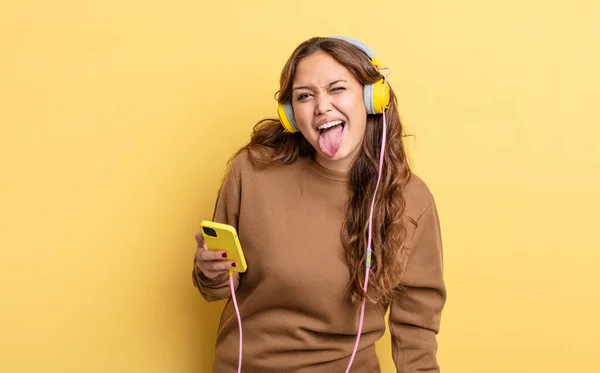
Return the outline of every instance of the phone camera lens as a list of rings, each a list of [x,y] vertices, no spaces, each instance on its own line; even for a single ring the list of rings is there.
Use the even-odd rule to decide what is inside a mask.
[[[217,237],[216,231],[214,229],[207,227],[202,227],[203,230],[206,235],[212,237]]]

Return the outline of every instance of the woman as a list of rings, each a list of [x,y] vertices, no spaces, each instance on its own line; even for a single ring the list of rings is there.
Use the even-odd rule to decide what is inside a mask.
[[[384,80],[376,59],[367,47],[352,39],[315,37],[299,45],[286,63],[281,74],[279,97],[279,120],[267,119],[257,123],[250,142],[232,160],[217,199],[213,220],[237,227],[249,270],[233,279],[243,327],[243,371],[247,373],[292,372],[329,373],[345,371],[352,361],[351,372],[380,372],[374,344],[385,332],[384,316],[388,308],[394,360],[398,372],[439,371],[436,359],[436,339],[446,295],[442,272],[442,248],[438,218],[434,200],[425,183],[410,171],[402,140],[402,130],[394,94]],[[194,260],[194,284],[208,302],[231,297],[227,270],[237,263],[225,260],[223,252],[207,251],[201,234],[196,234],[197,248]],[[215,350],[214,372],[237,372],[239,335],[234,306],[229,300],[222,314]],[[382,169],[378,165],[383,148]],[[364,301],[364,320],[360,317]],[[368,226],[372,210],[372,226]],[[356,350],[357,333],[360,337]]]

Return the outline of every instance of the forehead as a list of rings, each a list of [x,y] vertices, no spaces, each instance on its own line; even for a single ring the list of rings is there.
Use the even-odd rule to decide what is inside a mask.
[[[331,56],[324,52],[317,52],[304,58],[298,62],[294,78],[294,83],[297,84],[311,83],[318,84],[327,84],[337,79],[355,80],[349,70],[339,63]]]

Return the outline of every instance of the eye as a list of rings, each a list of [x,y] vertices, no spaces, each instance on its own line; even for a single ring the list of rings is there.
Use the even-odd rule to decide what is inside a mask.
[[[298,95],[297,100],[298,101],[303,102],[301,101],[305,101],[312,95],[309,93],[301,93],[303,94]]]
[[[339,87],[334,87],[332,90],[332,92],[341,92],[345,90],[346,90],[346,88],[342,86],[337,86]]]

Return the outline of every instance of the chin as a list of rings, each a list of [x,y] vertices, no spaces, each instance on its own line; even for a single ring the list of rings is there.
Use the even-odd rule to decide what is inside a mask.
[[[349,143],[347,147],[343,147],[336,153],[335,158],[340,157],[340,159],[351,158],[357,157],[360,153],[361,149],[361,142],[358,142],[353,148]]]
[[[324,153],[320,151],[319,152],[323,158],[333,161],[340,161],[348,159],[351,155],[351,152],[346,149],[340,149],[335,155],[331,157]]]
[[[329,159],[336,161],[337,160],[343,160],[347,159],[349,155],[348,152],[344,151],[338,151],[334,156]]]

